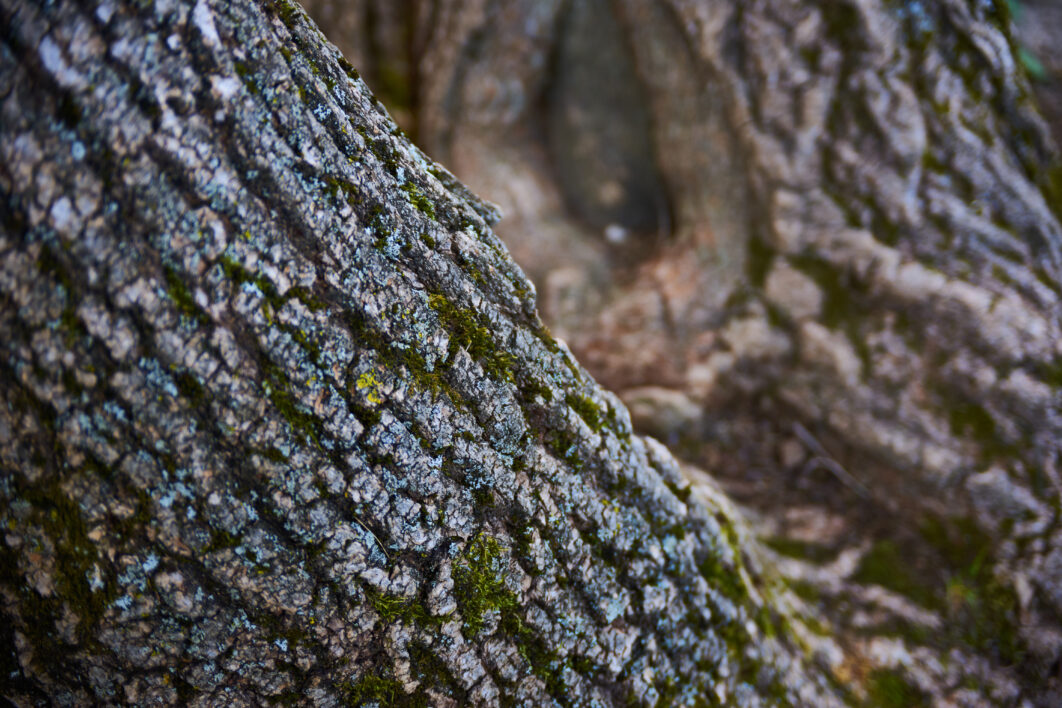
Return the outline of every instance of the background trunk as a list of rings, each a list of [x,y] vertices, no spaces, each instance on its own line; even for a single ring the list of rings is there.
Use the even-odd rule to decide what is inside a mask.
[[[533,289],[489,227],[498,215],[407,141],[351,69],[297,6],[284,2],[32,3],[0,1],[0,209],[0,495],[3,694],[17,704],[168,703],[259,705],[270,702],[462,705],[516,702],[523,705],[839,703],[837,684],[807,659],[838,655],[830,640],[807,631],[794,598],[760,566],[757,549],[724,497],[707,481],[691,486],[662,445],[633,435],[625,407],[593,381],[537,319]]]
[[[1062,166],[1032,99],[1027,69],[1046,110],[1054,110],[1061,66],[1052,44],[1052,3],[719,2],[571,0],[567,2],[413,1],[388,15],[376,4],[313,0],[310,11],[348,23],[331,37],[362,62],[424,146],[506,213],[498,231],[540,288],[544,317],[594,375],[628,402],[637,428],[660,436],[719,476],[730,493],[762,513],[762,530],[789,556],[783,565],[840,624],[851,666],[879,665],[885,635],[901,634],[904,651],[960,656],[966,668],[985,661],[1019,682],[991,695],[1005,701],[1056,690],[1062,605],[1062,537],[1059,533],[1062,355],[1059,321]],[[937,697],[971,701],[946,673],[889,660]],[[1013,38],[1010,7],[1019,7],[1024,47]]]

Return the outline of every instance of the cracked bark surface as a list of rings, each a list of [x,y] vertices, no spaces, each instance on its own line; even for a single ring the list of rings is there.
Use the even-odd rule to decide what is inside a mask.
[[[405,138],[345,61],[297,6],[286,2],[1,2],[0,10],[0,465],[1,693],[17,705],[351,703],[458,705],[840,704],[845,693],[811,658],[830,642],[807,631],[793,598],[773,577],[732,505],[707,481],[691,484],[663,445],[634,434],[624,404],[597,385],[538,319],[533,288],[490,227],[499,216]]]
[[[965,704],[1057,701],[1062,601],[1060,342],[1059,322],[1062,162],[1034,103],[1004,3],[843,1],[489,2],[421,1],[408,13],[368,26],[353,9],[345,16],[351,30],[333,39],[396,75],[421,144],[507,214],[496,229],[540,288],[544,317],[598,380],[619,393],[642,428],[671,439],[721,477],[740,500],[761,510],[767,530],[820,527],[844,517],[846,532],[826,534],[839,566],[825,587],[855,655],[911,653],[902,663],[916,666],[927,635],[949,635],[989,616],[1003,618],[992,639],[964,640],[936,655],[938,676],[919,683],[935,698]],[[636,161],[643,130],[621,107],[631,100],[594,90],[609,74],[567,59],[571,41],[599,42],[606,66],[618,51],[634,64],[627,81],[649,108],[651,163],[663,194],[651,196],[611,187],[616,162]],[[935,596],[924,602],[889,594],[889,620],[868,624],[863,584],[882,539],[902,546],[909,568],[933,578]],[[612,196],[634,213],[668,205],[655,230],[617,222],[626,238],[615,246],[602,222],[585,215]],[[968,691],[948,663],[1002,670],[1005,689]],[[997,593],[977,611],[945,595],[976,566],[984,596]],[[607,158],[563,162],[608,123]],[[1028,26],[1058,8],[1032,1],[1021,21],[1031,47],[1054,46]],[[897,635],[897,624],[918,629],[886,652],[867,645],[865,635]],[[312,0],[310,11],[342,13],[343,2]],[[397,56],[388,36],[420,36]],[[620,39],[572,34],[585,25]],[[859,552],[839,581],[845,548]],[[789,522],[817,506],[815,524]],[[795,575],[822,577],[822,568],[802,568]],[[1054,94],[1039,86],[1046,111]]]

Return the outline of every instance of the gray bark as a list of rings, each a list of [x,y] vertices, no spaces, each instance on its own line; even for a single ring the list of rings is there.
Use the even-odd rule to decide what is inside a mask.
[[[835,704],[840,695],[810,656],[830,642],[807,631],[789,595],[757,559],[757,547],[725,498],[709,484],[690,485],[663,446],[633,434],[625,406],[596,384],[537,318],[534,291],[490,227],[498,214],[406,140],[350,67],[296,5],[285,2],[3,2],[0,6],[0,210],[0,566],[2,694],[17,704],[356,704],[687,705]]]
[[[984,700],[1056,702],[1062,623],[1061,378],[1062,162],[1033,101],[1004,3],[859,1],[659,2],[576,0],[569,2],[412,2],[415,11],[362,23],[368,1],[347,6],[348,33],[334,38],[373,66],[407,78],[401,92],[422,145],[507,213],[497,229],[541,289],[546,319],[596,377],[627,400],[643,428],[670,434],[777,523],[806,498],[781,491],[794,477],[823,474],[815,493],[834,516],[846,516],[852,551],[885,537],[904,546],[901,572],[930,577],[933,593],[904,615],[923,635],[904,639],[911,650],[947,636],[940,657],[959,650],[970,667],[982,659],[1017,676],[1019,690]],[[847,650],[873,664],[866,635],[895,634],[894,615],[868,629],[863,611],[837,621],[850,623]],[[861,602],[847,577],[826,587],[834,605]],[[629,164],[654,173],[652,189],[615,179]],[[937,681],[940,700],[964,700],[952,676]],[[626,94],[598,91],[628,64]],[[969,603],[947,596],[952,580],[974,586]],[[601,233],[610,224],[625,228],[627,243],[611,246]],[[334,14],[343,3],[313,0],[312,11]],[[1029,14],[1042,5],[1045,29],[1057,7],[1025,2]],[[389,36],[420,37],[397,54]],[[644,223],[662,201],[669,206],[650,228]],[[648,121],[628,107],[648,105]],[[1041,88],[1045,109],[1056,95]]]

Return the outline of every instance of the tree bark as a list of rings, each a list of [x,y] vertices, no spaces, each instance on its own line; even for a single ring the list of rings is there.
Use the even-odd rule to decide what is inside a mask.
[[[907,544],[898,573],[925,574],[933,587],[915,602],[939,614],[920,626],[948,639],[945,650],[972,651],[1007,671],[1020,664],[1018,694],[1056,703],[1062,623],[1060,344],[1062,162],[1035,105],[1005,3],[844,1],[690,2],[682,1],[424,2],[383,22],[365,24],[353,8],[346,17],[352,29],[335,40],[399,76],[422,145],[507,214],[497,229],[541,290],[546,319],[596,377],[630,404],[639,424],[674,439],[731,482],[736,494],[781,522],[795,504],[815,504],[847,519],[848,547],[866,555],[847,579],[876,577],[870,561],[884,553],[874,542]],[[387,36],[420,37],[401,57]],[[311,0],[311,12],[337,12],[342,3]],[[813,494],[786,492],[819,474]],[[892,615],[869,634],[896,633]],[[954,600],[954,587],[968,589],[977,600]],[[641,170],[643,179],[634,185],[616,176]],[[984,624],[989,635],[974,638],[966,628]]]
[[[301,8],[288,2],[3,2],[0,6],[0,186],[0,492],[3,695],[16,704],[356,704],[688,705],[840,704],[845,692],[811,659],[831,643],[807,631],[792,595],[775,580],[729,502],[710,483],[691,485],[662,445],[633,434],[625,406],[595,383],[537,318],[534,290],[491,229],[498,214],[410,143]]]

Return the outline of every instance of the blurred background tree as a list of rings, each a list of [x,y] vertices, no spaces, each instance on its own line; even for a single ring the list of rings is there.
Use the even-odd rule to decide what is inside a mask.
[[[448,1],[309,0],[306,5],[414,139],[505,212],[497,230],[537,286],[544,318],[595,376],[625,400],[638,426],[710,471],[753,515],[806,596],[846,628],[853,672],[902,667],[930,695],[1056,702],[1062,599],[1062,537],[1059,530],[1062,357],[1059,319],[1062,192],[1062,5],[1055,2],[758,1],[737,3],[660,0]],[[929,656],[921,669],[896,656]],[[956,680],[956,663],[974,679]]]

